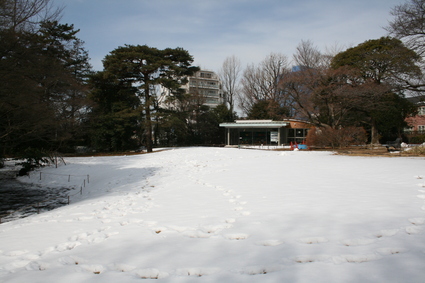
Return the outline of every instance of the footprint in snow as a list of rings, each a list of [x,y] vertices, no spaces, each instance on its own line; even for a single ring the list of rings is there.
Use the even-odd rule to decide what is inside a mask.
[[[376,239],[363,238],[359,238],[357,239],[350,239],[342,241],[342,243],[346,246],[357,246],[368,245],[373,243],[376,242]]]
[[[20,256],[29,252],[28,250],[14,250],[16,251],[12,251],[4,253],[4,255],[9,256]]]
[[[410,218],[409,220],[412,224],[417,225],[423,225],[425,222],[425,218]]]
[[[381,248],[376,250],[379,254],[384,255],[390,255],[399,254],[407,252],[407,249],[403,248]]]
[[[248,234],[242,233],[236,233],[232,234],[228,234],[224,235],[225,238],[231,240],[244,240],[248,238],[249,236]]]
[[[283,244],[283,241],[277,240],[263,240],[265,241],[260,241],[256,243],[257,245],[264,246],[277,246]]]
[[[268,274],[268,273],[280,271],[284,269],[284,266],[249,266],[251,267],[247,267],[242,270],[241,269],[241,273],[251,275],[259,275]]]
[[[141,269],[137,270],[133,273],[137,274],[135,275],[142,279],[160,279],[168,277],[169,275],[168,273],[159,271],[158,269],[152,268],[148,268],[144,269]]]
[[[82,270],[95,274],[100,274],[106,270],[104,266],[99,264],[90,265],[82,264],[84,265],[80,265]]]
[[[423,230],[422,227],[412,226],[413,227],[408,227],[405,229],[407,234],[412,235],[421,234]]]
[[[45,262],[35,261],[31,261],[26,267],[27,270],[32,271],[32,270],[37,271],[43,271],[49,268],[49,264]]]
[[[308,244],[313,244],[324,243],[328,242],[328,239],[323,237],[308,237],[304,238],[302,238],[299,240],[303,243]]]
[[[302,256],[298,256],[293,259],[296,263],[308,263],[321,261],[325,261],[329,259],[330,257],[331,256],[323,255],[300,255]]]
[[[188,276],[201,277],[205,275],[211,275],[220,271],[220,269],[218,268],[182,268],[176,270],[176,275],[183,276]]]
[[[376,254],[368,254],[364,255],[346,255],[336,256],[332,257],[332,259],[335,264],[350,263],[359,263],[368,262],[381,259],[381,256]]]
[[[114,269],[121,272],[128,272],[133,271],[136,267],[131,265],[123,264],[114,264]]]
[[[398,233],[399,229],[384,229],[386,230],[382,230],[374,234],[377,238],[385,237],[389,237],[393,236]]]

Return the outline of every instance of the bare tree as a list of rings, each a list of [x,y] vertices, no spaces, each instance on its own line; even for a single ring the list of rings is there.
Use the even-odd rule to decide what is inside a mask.
[[[247,66],[243,73],[241,81],[242,88],[240,98],[240,108],[246,113],[248,113],[255,103],[264,100],[269,100],[279,102],[281,101],[281,93],[278,86],[279,80],[289,71],[289,65],[287,57],[285,55],[277,53],[270,53],[257,67],[253,64]]]
[[[241,69],[241,64],[239,59],[234,55],[226,58],[219,73],[220,78],[222,82],[225,93],[225,99],[229,106],[231,113],[233,113],[235,104],[235,100],[238,94],[239,90],[238,83],[239,85],[239,80]]]
[[[410,0],[409,2],[396,6],[392,9],[391,14],[395,18],[389,22],[389,26],[385,28],[392,36],[405,41],[406,46],[418,53],[421,56],[425,55],[425,46],[423,43],[425,39],[425,0]]]
[[[298,65],[296,66],[301,66],[307,68],[317,68],[321,67],[324,63],[324,56],[312,42],[313,41],[307,40],[302,40],[298,45],[296,49],[296,53],[293,56],[294,62]]]
[[[0,26],[2,29],[21,30],[32,30],[41,22],[59,20],[62,12],[63,8],[55,8],[52,0],[2,0],[0,3]]]
[[[395,18],[389,22],[389,26],[385,28],[389,33],[391,35],[403,41],[407,47],[416,52],[419,56],[424,57],[425,55],[425,47],[424,43],[425,39],[425,0],[411,0],[406,3],[396,6],[392,9],[391,14]],[[423,77],[418,79],[405,82],[409,85],[408,90],[413,91],[413,93],[422,94],[425,88],[425,81]],[[424,73],[425,67],[425,63],[423,59],[422,61],[418,63]]]

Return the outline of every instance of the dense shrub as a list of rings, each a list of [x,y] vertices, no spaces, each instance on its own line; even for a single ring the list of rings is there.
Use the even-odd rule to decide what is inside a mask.
[[[412,144],[421,144],[425,142],[425,134],[420,134],[422,135],[418,135],[410,137],[409,138],[409,143]]]
[[[359,127],[350,127],[335,129],[328,127],[324,127],[322,128],[316,128],[309,131],[306,140],[306,144],[311,147],[328,147],[337,148],[346,147],[352,145],[364,145],[367,140],[367,136],[366,132],[363,128]]]

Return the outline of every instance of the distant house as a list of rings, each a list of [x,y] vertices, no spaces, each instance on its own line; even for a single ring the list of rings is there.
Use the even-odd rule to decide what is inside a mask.
[[[233,145],[289,145],[291,142],[302,143],[305,139],[309,130],[314,126],[305,121],[290,119],[280,121],[266,120],[237,120],[231,123],[224,123],[220,124],[220,127],[224,127],[226,131],[226,145],[230,146]]]
[[[408,123],[408,127],[403,131],[407,134],[425,134],[425,96],[414,96],[416,97],[412,97],[406,98],[410,101],[418,106],[418,111],[417,115],[406,118],[406,122]]]

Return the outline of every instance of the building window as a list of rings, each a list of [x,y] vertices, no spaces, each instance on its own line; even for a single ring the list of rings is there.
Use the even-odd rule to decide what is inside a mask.
[[[420,125],[416,126],[418,127],[418,132],[423,133],[425,133],[425,125]]]
[[[405,127],[404,130],[405,133],[412,133],[414,131],[414,127]]]
[[[212,76],[212,74],[211,73],[207,73],[201,72],[200,75],[200,77],[205,78],[211,78]]]
[[[288,132],[288,143],[292,142],[301,143],[304,141],[307,135],[309,129],[289,129]]]
[[[419,107],[418,111],[418,115],[425,115],[425,106],[420,106],[422,107]]]

